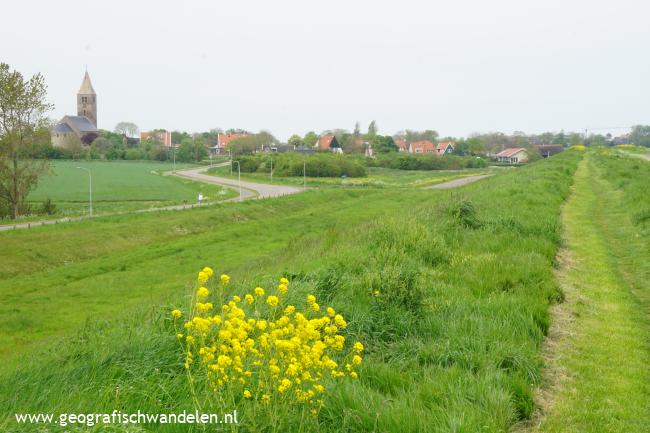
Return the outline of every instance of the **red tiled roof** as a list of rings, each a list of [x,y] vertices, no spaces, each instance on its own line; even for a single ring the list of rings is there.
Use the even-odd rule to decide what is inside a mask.
[[[231,134],[219,133],[218,136],[218,146],[222,148],[228,145],[230,141],[234,140],[235,139],[244,137],[250,135],[248,134]]]
[[[413,142],[410,146],[414,153],[416,148],[417,149],[422,149],[422,153],[432,153],[436,151],[436,147],[435,144],[427,140],[422,140],[424,141]]]
[[[394,141],[396,145],[399,149],[403,149],[406,150],[407,148],[406,140],[402,139],[396,139]]]
[[[438,143],[437,148],[438,151],[445,151],[449,145],[450,146],[451,146],[453,150],[455,147],[455,143],[450,141],[449,141],[447,142],[442,142]]]
[[[500,152],[495,156],[500,157],[510,157],[522,151],[526,151],[526,149],[524,148],[509,148]]]
[[[318,148],[321,150],[326,150],[330,149],[333,140],[334,140],[335,136],[332,134],[327,134],[320,137],[317,143]]]
[[[152,137],[162,142],[166,146],[171,146],[171,142],[172,140],[171,136],[171,132],[165,131],[158,131],[154,132],[140,132],[140,140],[146,140]]]

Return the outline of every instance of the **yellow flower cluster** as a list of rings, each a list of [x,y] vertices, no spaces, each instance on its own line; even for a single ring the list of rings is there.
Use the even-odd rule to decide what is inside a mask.
[[[357,378],[359,374],[355,370],[362,362],[363,343],[355,342],[350,350],[345,351],[345,338],[341,333],[347,326],[345,319],[329,306],[322,315],[315,296],[309,294],[302,309],[286,303],[285,296],[289,290],[289,281],[285,278],[280,279],[276,292],[268,295],[262,287],[257,287],[250,293],[225,297],[225,289],[231,278],[224,274],[219,277],[220,283],[213,298],[221,307],[216,310],[210,301],[210,290],[206,286],[214,272],[209,268],[204,268],[198,275],[199,286],[183,332],[177,329],[177,336],[182,343],[185,356],[185,366],[192,381],[204,379],[215,393],[229,393],[266,404],[291,402],[309,405],[312,414],[317,414],[322,406],[326,386],[343,377]],[[182,313],[175,309],[172,314],[176,324]]]

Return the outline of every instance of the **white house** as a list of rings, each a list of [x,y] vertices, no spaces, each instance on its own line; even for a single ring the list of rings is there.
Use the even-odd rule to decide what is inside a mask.
[[[504,162],[508,163],[515,164],[523,163],[528,161],[528,156],[526,148],[509,148],[497,153],[496,157],[499,162]]]

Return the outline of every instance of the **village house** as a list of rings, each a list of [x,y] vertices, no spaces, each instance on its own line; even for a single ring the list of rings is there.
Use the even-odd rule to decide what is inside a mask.
[[[408,152],[409,150],[408,146],[405,139],[394,139],[395,145],[398,147],[398,151],[401,152]]]
[[[321,151],[330,151],[336,153],[342,153],[342,149],[336,138],[333,134],[325,134],[318,139],[314,146],[316,150]]]
[[[523,163],[528,161],[528,156],[526,148],[508,148],[496,154],[496,158],[499,162],[503,162],[512,164],[516,164]]]
[[[441,142],[436,146],[436,150],[438,155],[452,154],[454,152],[455,148],[455,143],[450,141],[446,142]]]
[[[217,136],[217,140],[215,144],[209,148],[211,155],[218,155],[222,154],[226,152],[226,148],[231,141],[235,139],[245,137],[251,135],[247,133],[219,133]]]
[[[172,147],[172,133],[164,130],[156,130],[158,131],[142,132],[140,134],[140,141],[144,141],[148,139],[153,139],[160,142],[166,147]]]
[[[437,154],[436,145],[430,141],[426,140],[414,142],[409,145],[408,152],[416,154]]]

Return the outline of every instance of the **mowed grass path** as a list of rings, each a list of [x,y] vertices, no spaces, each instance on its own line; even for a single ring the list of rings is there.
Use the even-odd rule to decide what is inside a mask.
[[[88,173],[76,167],[84,167],[92,171],[94,214],[129,211],[146,208],[196,202],[199,192],[203,193],[207,200],[216,201],[235,196],[233,190],[170,176],[163,176],[164,172],[172,170],[173,164],[148,161],[52,161],[52,174],[42,177],[37,188],[27,198],[36,208],[49,197],[56,205],[59,211],[58,216],[64,216],[84,214],[88,211],[89,187]],[[192,165],[178,163],[176,169],[191,167]]]
[[[547,413],[534,431],[572,433],[603,432],[640,433],[650,431],[650,328],[647,306],[649,286],[646,279],[644,288],[630,283],[639,279],[625,277],[643,271],[642,267],[629,267],[629,261],[635,255],[649,252],[633,249],[642,246],[638,238],[638,233],[630,220],[630,212],[620,206],[622,193],[614,190],[594,165],[593,155],[582,161],[576,173],[574,191],[564,210],[565,233],[570,256],[564,276],[568,301],[565,313],[572,316],[562,338],[551,357],[550,374],[554,383]]]

